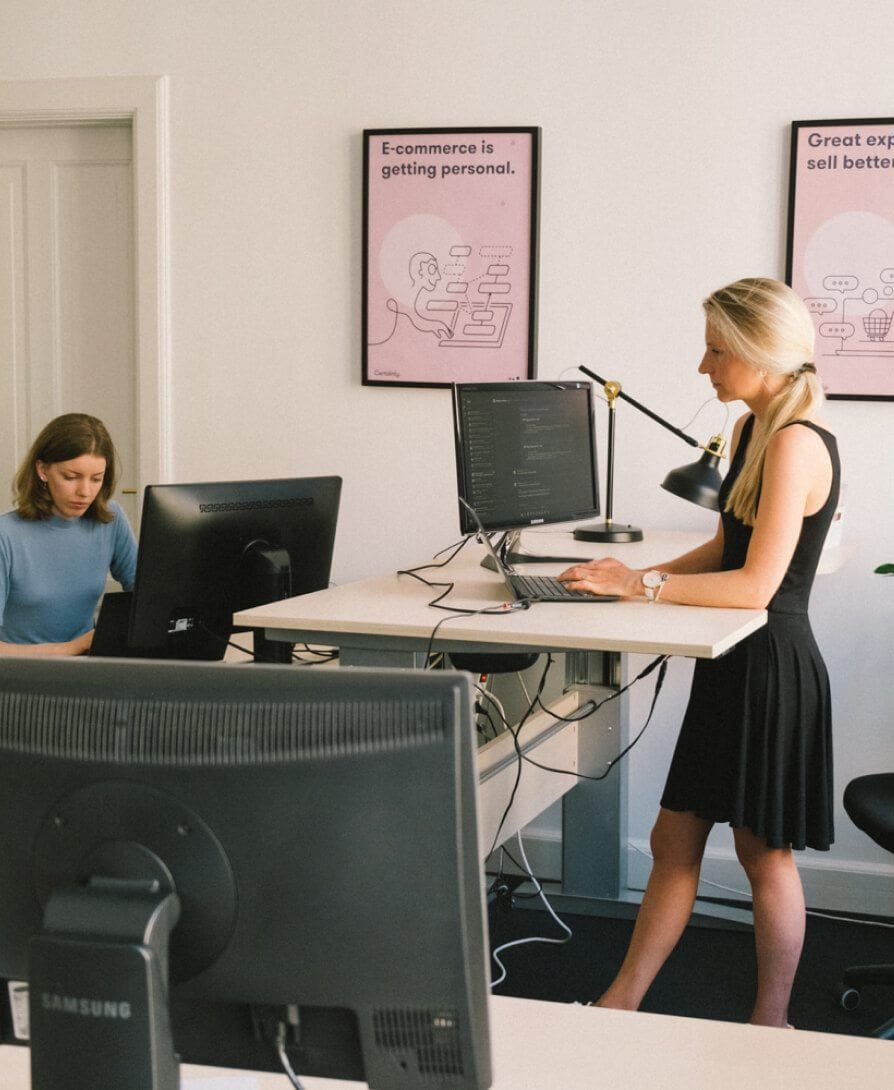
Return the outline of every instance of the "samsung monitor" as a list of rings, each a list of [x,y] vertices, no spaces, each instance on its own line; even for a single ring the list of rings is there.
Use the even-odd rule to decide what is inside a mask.
[[[340,476],[303,478],[153,485],[145,489],[140,533],[136,580],[130,609],[128,646],[151,657],[213,660],[222,658],[233,629],[232,616],[236,611],[328,587],[341,489]],[[286,661],[291,654],[289,645],[265,641],[261,632],[255,632],[255,659]]]
[[[599,515],[599,497],[595,440],[592,384],[575,382],[520,381],[496,383],[464,383],[453,386],[453,405],[458,495],[472,508],[486,531],[513,531],[544,524],[578,521]],[[474,533],[477,528],[472,515],[459,503],[461,532]]]
[[[365,1082],[375,1090],[481,1090],[490,1085],[486,935],[482,871],[476,820],[476,776],[471,683],[465,674],[377,670],[92,659],[47,662],[0,658],[0,968],[4,1043],[31,1044],[32,1090],[176,1090],[179,1062],[310,1075]]]

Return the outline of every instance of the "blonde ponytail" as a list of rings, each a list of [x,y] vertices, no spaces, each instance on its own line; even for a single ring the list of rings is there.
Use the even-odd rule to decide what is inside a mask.
[[[748,447],[742,469],[729,494],[726,509],[748,525],[754,524],[766,451],[769,443],[778,430],[793,420],[811,418],[817,414],[824,400],[824,394],[813,363],[814,339],[813,321],[803,301],[791,288],[779,281],[767,278],[745,278],[713,293],[703,304],[708,324],[728,350],[763,375],[787,376],[787,381],[771,401],[767,415],[756,427]]]

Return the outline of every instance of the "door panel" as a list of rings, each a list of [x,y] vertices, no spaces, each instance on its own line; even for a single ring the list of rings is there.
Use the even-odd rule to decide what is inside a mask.
[[[8,481],[37,431],[54,416],[67,411],[86,411],[103,419],[113,436],[121,463],[118,497],[136,527],[136,494],[123,494],[123,489],[136,489],[137,460],[133,190],[130,122],[94,124],[11,126],[0,128],[0,191],[3,197],[3,223],[0,227],[0,258],[6,266],[0,277],[0,349],[11,364],[1,380],[0,428],[7,439],[1,449],[3,474]]]
[[[11,479],[20,459],[27,450],[29,442],[26,389],[21,377],[23,369],[27,369],[28,345],[25,335],[25,299],[21,289],[25,281],[24,201],[25,183],[25,169],[23,164],[4,164],[0,161],[0,511],[9,507]]]

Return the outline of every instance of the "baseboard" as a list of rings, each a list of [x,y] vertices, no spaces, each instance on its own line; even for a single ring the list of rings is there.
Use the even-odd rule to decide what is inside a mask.
[[[894,866],[872,866],[838,860],[830,861],[799,853],[797,861],[808,907],[826,911],[894,918]],[[699,896],[748,901],[750,896],[742,868],[731,850],[709,848],[705,854],[699,891]],[[631,888],[644,889],[651,865],[646,841],[630,841],[628,856],[628,883]]]
[[[561,878],[562,861],[561,856],[562,845],[560,832],[530,828],[523,833],[523,844],[525,856],[533,874],[543,882],[558,882]],[[485,869],[487,873],[497,873],[501,871],[510,874],[524,873],[523,868],[514,864],[522,864],[516,838],[513,837],[505,843],[506,852],[502,852],[499,848],[490,855],[486,861]]]
[[[825,859],[799,853],[798,863],[808,907],[823,911],[894,918],[894,866],[880,866]],[[709,848],[705,855],[699,892],[700,897],[745,901],[749,900],[748,887],[740,865],[731,850]],[[524,850],[533,873],[545,881],[561,881],[561,838],[558,831],[531,828],[523,837]],[[628,851],[628,887],[633,890],[644,890],[651,866],[648,844],[645,840],[630,840]],[[488,859],[487,870],[492,873],[500,866],[498,850]],[[508,873],[518,873],[517,868],[506,858],[502,868]],[[521,863],[514,839],[507,844],[507,849]]]

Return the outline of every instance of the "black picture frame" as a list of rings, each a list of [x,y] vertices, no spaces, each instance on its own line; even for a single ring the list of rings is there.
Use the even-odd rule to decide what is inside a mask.
[[[894,217],[891,212],[891,187],[894,180],[894,118],[803,120],[792,122],[785,280],[805,301],[816,319],[816,367],[830,400],[894,400]]]
[[[454,382],[523,380],[536,377],[541,129],[537,127],[399,128],[363,130],[362,383],[367,386],[450,387]]]

